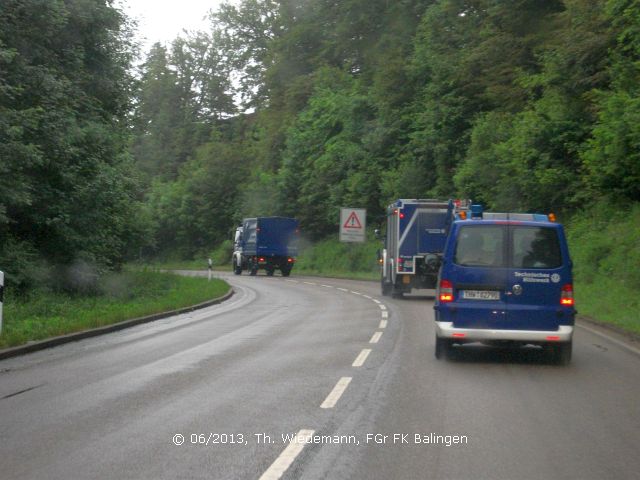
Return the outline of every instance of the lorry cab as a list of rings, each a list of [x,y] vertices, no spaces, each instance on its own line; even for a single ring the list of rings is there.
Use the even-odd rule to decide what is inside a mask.
[[[562,226],[552,221],[547,215],[531,214],[506,214],[482,213],[476,206],[472,218],[455,220],[445,247],[442,264],[439,274],[435,306],[436,334],[436,358],[446,356],[453,345],[474,342],[509,345],[539,345],[549,349],[557,362],[565,364],[570,362],[575,311],[573,293],[572,265],[566,240]]]

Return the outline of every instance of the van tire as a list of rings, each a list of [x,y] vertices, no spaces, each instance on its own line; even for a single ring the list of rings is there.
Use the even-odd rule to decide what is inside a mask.
[[[435,339],[435,356],[437,360],[444,359],[448,359],[450,356],[452,345],[451,341],[445,338],[441,338],[436,336]]]
[[[552,348],[553,362],[558,365],[564,366],[568,365],[571,361],[572,355],[572,341],[567,342],[556,345],[554,345],[550,348]]]

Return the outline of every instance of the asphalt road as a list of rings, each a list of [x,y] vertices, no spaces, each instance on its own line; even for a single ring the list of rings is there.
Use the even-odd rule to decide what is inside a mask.
[[[295,277],[288,279],[277,277],[229,277],[238,293],[222,305],[0,362],[0,479],[222,479],[347,479],[637,479],[640,474],[640,355],[581,327],[576,332],[573,362],[567,367],[553,366],[538,349],[511,351],[468,345],[447,362],[434,359],[432,299],[421,297],[400,300],[380,297],[376,283]],[[286,435],[303,440],[289,443]]]

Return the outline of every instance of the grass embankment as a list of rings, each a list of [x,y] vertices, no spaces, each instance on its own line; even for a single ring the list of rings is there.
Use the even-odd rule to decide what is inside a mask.
[[[377,250],[382,248],[381,242],[373,240],[365,243],[343,243],[336,239],[327,239],[301,249],[293,274],[322,276],[344,278],[375,280],[380,279],[380,268],[377,262]]]
[[[195,277],[184,277],[173,274],[144,271],[125,273],[104,278],[99,282],[96,293],[90,295],[44,292],[34,292],[23,298],[14,298],[9,291],[5,297],[3,330],[0,336],[0,348],[11,347],[34,341],[112,324],[125,320],[193,305],[221,296],[228,292],[229,285],[222,281],[215,279],[208,283],[207,278]]]
[[[601,323],[609,324],[640,335],[640,205],[636,205],[631,209],[624,212],[609,205],[598,205],[593,209],[575,216],[568,224],[567,228],[574,269],[577,308],[580,313]]]

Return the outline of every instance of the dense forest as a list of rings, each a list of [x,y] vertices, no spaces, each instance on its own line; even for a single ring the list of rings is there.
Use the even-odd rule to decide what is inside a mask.
[[[567,216],[598,203],[633,205],[640,202],[640,3],[629,0],[588,1],[584,0],[243,0],[226,4],[211,13],[210,31],[186,33],[168,45],[155,44],[137,63],[132,24],[109,0],[3,0],[0,11],[0,265],[15,284],[28,286],[55,269],[99,271],[118,267],[126,258],[168,256],[187,258],[209,251],[228,237],[234,225],[242,216],[275,214],[297,216],[311,241],[335,234],[340,206],[364,207],[373,220],[383,214],[385,205],[397,197],[471,198],[494,210],[554,211]]]

